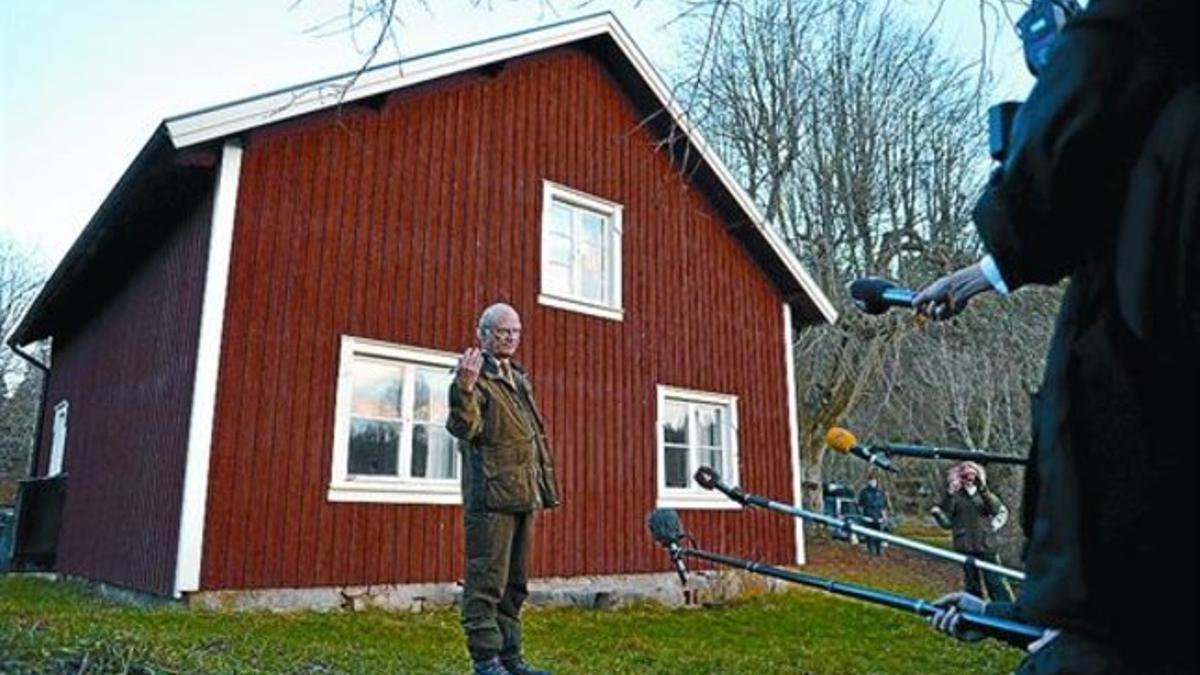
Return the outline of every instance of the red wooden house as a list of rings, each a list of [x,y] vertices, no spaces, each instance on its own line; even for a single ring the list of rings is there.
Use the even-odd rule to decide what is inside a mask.
[[[344,76],[167,119],[133,162],[56,271],[12,338],[17,345],[54,338],[36,473],[67,475],[55,570],[139,591],[176,598],[197,592],[453,582],[462,569],[459,460],[443,427],[450,364],[473,340],[476,315],[491,301],[508,301],[522,313],[526,334],[520,357],[538,390],[559,467],[564,506],[540,518],[533,574],[546,577],[664,572],[670,564],[645,533],[644,517],[655,506],[674,506],[709,546],[782,564],[803,561],[802,531],[788,518],[748,512],[699,489],[689,477],[699,463],[712,463],[755,492],[799,501],[799,461],[790,346],[795,329],[836,318],[829,303],[672,100],[667,89],[615,19],[606,13],[368,70],[338,99]],[[678,141],[658,143],[672,129]]]

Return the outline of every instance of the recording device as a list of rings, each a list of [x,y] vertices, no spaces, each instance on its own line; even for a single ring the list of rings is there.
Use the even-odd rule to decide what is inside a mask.
[[[675,511],[671,509],[655,509],[647,516],[647,526],[654,540],[668,550],[676,572],[682,585],[687,585],[687,570],[682,558],[682,550],[679,542],[685,538],[679,519]]]
[[[1056,46],[1057,39],[1068,19],[1083,11],[1077,0],[1033,0],[1029,8],[1016,22],[1016,31],[1022,42],[1026,65],[1032,75],[1038,77],[1049,61]]]
[[[989,107],[988,114],[989,154],[996,162],[1003,162],[1008,154],[1013,122],[1022,103],[1015,101],[1005,101]]]
[[[864,313],[874,315],[882,314],[892,307],[912,308],[916,292],[901,287],[892,281],[876,277],[865,277],[853,281],[847,287],[852,300],[857,308]]]
[[[1082,11],[1077,0],[1032,0],[1030,7],[1016,22],[1016,32],[1022,43],[1025,60],[1028,70],[1034,77],[1038,77],[1053,55],[1060,34],[1068,19]],[[1003,163],[1008,153],[1013,123],[1022,102],[1004,101],[988,108],[989,151],[992,158]]]

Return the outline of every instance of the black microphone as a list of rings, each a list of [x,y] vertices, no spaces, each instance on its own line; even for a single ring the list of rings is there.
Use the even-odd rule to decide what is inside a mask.
[[[892,307],[912,308],[916,293],[911,290],[903,288],[891,281],[876,277],[866,277],[855,280],[848,285],[848,290],[855,305],[862,312],[873,315],[882,314]]]
[[[858,445],[855,435],[844,428],[834,427],[829,429],[826,435],[826,443],[831,449],[844,454],[849,453],[865,461],[886,471],[898,473],[886,455]]]
[[[694,475],[694,479],[704,490],[717,490],[736,502],[745,506],[763,506],[763,504],[756,502],[754,497],[747,494],[737,486],[731,486],[723,482],[719,473],[709,466],[700,466]]]
[[[713,469],[707,466],[702,466],[694,473],[694,479],[704,490],[712,490],[720,480],[719,474]]]
[[[684,537],[679,519],[675,511],[671,509],[655,509],[647,516],[647,526],[653,538],[669,552],[676,571],[682,584],[686,586],[687,580],[687,570],[682,558],[679,542]]]

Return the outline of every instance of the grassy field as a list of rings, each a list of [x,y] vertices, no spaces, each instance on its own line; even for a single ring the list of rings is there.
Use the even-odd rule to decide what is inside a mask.
[[[455,613],[446,609],[418,614],[374,611],[321,613],[203,612],[175,607],[139,608],[114,604],[93,596],[82,584],[19,577],[0,577],[0,673],[448,673],[467,672],[467,661]],[[614,611],[533,608],[526,612],[527,659],[557,673],[997,673],[1010,672],[1021,656],[1017,651],[990,643],[970,647],[934,634],[917,617],[805,589],[751,597],[719,607],[673,610],[648,605]],[[810,546],[811,564],[804,570],[928,598],[953,588],[958,574],[953,566],[928,561],[891,548],[879,560],[845,544],[817,541]]]

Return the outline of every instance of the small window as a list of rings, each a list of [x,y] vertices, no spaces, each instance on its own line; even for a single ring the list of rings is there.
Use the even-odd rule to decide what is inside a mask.
[[[64,400],[56,404],[54,408],[54,418],[52,432],[51,448],[47,476],[52,476],[62,473],[66,443],[67,427],[69,405],[68,401]]]
[[[455,440],[444,428],[448,412],[448,392],[457,355],[343,336],[335,420],[332,479],[329,494],[330,500],[411,503],[460,503],[460,459]]]
[[[623,319],[621,292],[621,268],[622,206],[546,181],[543,191],[541,291],[539,303],[617,320]]]
[[[719,492],[703,490],[693,479],[698,467],[708,466],[716,470],[728,484],[738,485],[737,426],[737,398],[731,395],[691,391],[659,385],[657,412],[658,506],[678,508],[739,508]]]

